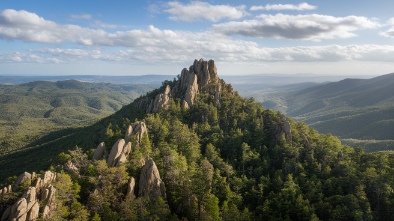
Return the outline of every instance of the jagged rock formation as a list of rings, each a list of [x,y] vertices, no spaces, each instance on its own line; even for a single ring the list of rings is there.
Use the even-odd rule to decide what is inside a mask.
[[[167,109],[170,103],[170,99],[179,100],[182,107],[186,109],[190,108],[194,103],[197,94],[202,93],[208,93],[214,96],[214,104],[218,106],[220,105],[221,82],[217,74],[217,69],[213,60],[205,61],[202,59],[198,60],[195,60],[193,64],[188,69],[184,68],[182,71],[178,81],[171,88],[170,85],[166,85],[163,92],[156,95],[155,99],[146,98],[141,100],[138,106],[146,110],[146,113],[155,113],[163,109]]]
[[[145,123],[143,122],[137,121],[139,122],[135,122],[132,126],[133,129],[132,136],[135,136],[137,140],[138,144],[140,144],[144,135],[148,135],[148,133],[147,128]]]
[[[94,152],[92,159],[92,160],[96,160],[105,159],[107,154],[106,147],[105,148],[105,143],[103,142],[101,142],[97,147],[95,151]]]
[[[51,185],[51,182],[56,179],[56,174],[49,171],[47,171],[40,176],[42,177],[36,177],[36,174],[30,175],[30,173],[24,172],[18,179],[15,184],[15,186],[19,186],[20,183],[24,183],[23,179],[24,180],[29,179],[37,181],[36,182],[35,186],[30,186],[22,195],[13,205],[8,207],[2,214],[1,221],[15,220],[24,221],[34,221],[38,219],[40,210],[40,204],[43,206],[42,217],[44,220],[50,218],[53,212],[56,208],[55,198],[56,188]],[[3,195],[9,193],[8,188],[5,194],[3,188]],[[35,179],[31,179],[32,177]]]
[[[145,122],[138,121],[133,124],[129,126],[125,134],[125,139],[119,139],[113,146],[108,156],[104,142],[100,143],[95,150],[93,155],[92,160],[106,159],[108,167],[114,167],[126,162],[128,157],[132,150],[132,142],[128,141],[129,139],[135,137],[138,146],[142,142],[142,138],[146,135],[147,137],[148,133],[147,128]],[[69,168],[73,171],[75,169]]]
[[[135,192],[134,194],[135,188],[135,178],[133,177],[131,177],[129,182],[128,185],[126,197],[129,198],[135,198]]]
[[[79,168],[75,166],[72,162],[72,161],[69,160],[68,162],[63,165],[63,168],[71,173],[76,175],[79,176]]]
[[[20,184],[24,184],[26,181],[29,186],[31,183],[32,175],[30,173],[26,172],[25,172],[19,176],[14,186],[14,189],[17,190]]]
[[[116,165],[118,160],[122,153],[124,145],[125,145],[125,141],[124,139],[120,139],[114,144],[108,157],[107,162],[108,167],[112,167]]]
[[[169,107],[170,93],[170,87],[168,84],[165,89],[164,93],[159,94],[156,96],[154,101],[152,101],[151,106],[153,112],[157,112],[161,110],[162,109],[167,109],[168,105]]]
[[[158,198],[159,197],[163,197],[161,198],[166,199],[165,185],[163,181],[161,180],[159,172],[157,167],[153,159],[149,158],[146,162],[141,171],[141,173],[139,181],[139,194],[137,194],[141,197],[149,197],[154,200]]]

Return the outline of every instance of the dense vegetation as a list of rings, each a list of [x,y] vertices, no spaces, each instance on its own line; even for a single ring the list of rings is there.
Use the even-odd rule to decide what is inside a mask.
[[[394,150],[393,140],[394,120],[394,94],[392,89],[394,86],[394,74],[389,74],[369,79],[346,79],[338,82],[334,82],[325,84],[287,93],[277,93],[270,99],[266,99],[263,105],[268,108],[279,110],[296,119],[296,120],[305,122],[322,133],[331,133],[343,139],[347,139],[347,143],[354,145],[362,145],[366,147],[366,151]]]
[[[219,106],[214,104],[214,98],[209,94],[199,94],[193,106],[189,109],[180,108],[178,100],[171,100],[170,107],[155,114],[145,114],[144,108],[139,108],[138,99],[115,114],[85,129],[55,145],[38,147],[28,153],[45,150],[57,155],[56,161],[53,157],[53,170],[59,170],[61,181],[54,185],[59,189],[58,208],[55,217],[59,220],[87,220],[90,216],[92,220],[212,220],[394,220],[394,169],[394,155],[387,153],[366,153],[361,149],[342,145],[336,136],[320,134],[303,123],[296,123],[277,112],[266,110],[252,99],[242,98],[222,81],[222,92]],[[145,137],[141,145],[134,145],[132,152],[126,164],[118,167],[108,168],[105,161],[90,161],[92,150],[100,141],[105,141],[108,146],[124,136],[125,128],[137,119],[146,122],[150,137]],[[125,197],[129,176],[139,178],[142,160],[149,156],[155,160],[166,187],[166,198],[160,198],[156,201],[141,197],[133,198]],[[80,168],[81,177],[62,172],[61,167],[55,166],[70,160]],[[286,121],[291,124],[291,137],[279,136]],[[147,95],[153,97],[165,88],[159,89]],[[78,144],[80,148],[65,150],[76,147],[71,144]],[[45,154],[41,159],[50,157]]]
[[[141,95],[152,89],[152,86],[146,85],[117,85],[102,83],[88,83],[71,80],[51,82],[41,81],[18,85],[0,85],[0,156],[6,155],[10,152],[19,150],[38,140],[43,136],[55,131],[60,131],[52,134],[52,138],[58,136],[63,136],[69,133],[73,128],[88,125],[95,121],[111,114]]]

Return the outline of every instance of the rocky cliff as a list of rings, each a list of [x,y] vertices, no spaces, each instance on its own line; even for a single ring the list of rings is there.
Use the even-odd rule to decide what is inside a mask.
[[[55,195],[57,189],[50,184],[56,179],[56,174],[50,171],[45,171],[40,177],[36,177],[35,173],[31,174],[26,172],[21,175],[16,182],[14,186],[14,190],[18,189],[20,185],[33,185],[27,188],[20,198],[17,199],[14,204],[8,206],[4,211],[1,217],[1,221],[15,220],[22,221],[34,221],[38,219],[40,214],[43,220],[47,220],[51,217],[52,213],[56,208]],[[11,196],[13,190],[10,185],[4,193],[4,188],[0,195],[0,199],[4,202],[8,202],[8,200]]]
[[[146,109],[146,113],[155,113],[163,109],[167,109],[170,104],[170,99],[179,101],[181,107],[187,109],[193,106],[197,94],[202,93],[208,93],[214,96],[216,106],[220,105],[221,82],[218,76],[216,66],[213,60],[205,61],[201,59],[199,60],[195,60],[193,64],[188,69],[184,68],[178,76],[178,80],[174,82],[174,86],[167,85],[163,88],[162,92],[156,95],[154,99],[148,98],[141,100],[139,106]]]

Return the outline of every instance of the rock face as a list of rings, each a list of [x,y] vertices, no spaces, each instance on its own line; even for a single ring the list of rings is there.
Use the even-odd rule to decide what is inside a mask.
[[[150,158],[146,161],[146,162],[142,169],[139,181],[139,194],[137,194],[141,197],[149,197],[153,200],[156,200],[159,196],[166,200],[165,186],[164,182],[161,180],[159,172],[157,167],[154,161]]]
[[[135,198],[135,192],[134,194],[135,188],[135,178],[133,177],[131,177],[129,182],[128,185],[126,197],[131,198]]]
[[[157,112],[161,110],[162,109],[167,109],[169,105],[170,95],[170,87],[168,84],[165,89],[164,93],[158,94],[153,102],[152,110],[153,112]]]
[[[136,121],[132,126],[133,129],[132,136],[135,136],[137,140],[138,143],[140,144],[144,135],[148,135],[148,133],[147,128],[145,123],[140,121]]]
[[[26,172],[25,172],[19,176],[14,186],[14,189],[17,190],[20,184],[22,184],[26,182],[28,182],[28,185],[32,184],[31,183],[32,175],[30,173]]]
[[[63,165],[64,169],[78,176],[79,176],[79,171],[78,167],[77,167],[72,163],[73,162],[69,160],[68,162]]]
[[[108,167],[111,167],[116,166],[117,162],[117,161],[121,155],[123,150],[124,144],[125,146],[125,141],[124,139],[120,139],[114,144],[108,157],[107,162]]]
[[[50,171],[46,171],[40,177],[36,178],[36,182],[35,186],[29,187],[22,195],[13,205],[8,207],[4,212],[1,218],[1,221],[15,220],[16,221],[34,221],[38,219],[40,210],[40,204],[44,207],[43,219],[49,219],[56,208],[55,197],[56,190],[51,184],[52,181],[56,179],[56,174]],[[24,183],[24,177],[29,177],[27,172],[18,177],[21,178],[16,181],[15,185],[20,182]]]
[[[205,61],[202,59],[199,60],[195,60],[193,64],[188,69],[184,68],[178,78],[171,87],[167,84],[162,93],[156,95],[155,99],[146,98],[141,100],[138,104],[139,108],[145,109],[147,113],[155,113],[163,109],[167,109],[169,106],[171,98],[180,102],[181,107],[188,109],[193,105],[197,94],[202,93],[208,93],[214,96],[214,105],[220,105],[221,82],[217,74],[217,69],[213,60]]]
[[[101,142],[97,147],[95,151],[94,152],[92,159],[93,160],[98,160],[105,159],[107,154],[105,144],[104,142]]]

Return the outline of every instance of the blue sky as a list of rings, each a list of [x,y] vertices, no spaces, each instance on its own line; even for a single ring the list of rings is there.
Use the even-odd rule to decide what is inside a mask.
[[[394,72],[394,2],[385,0],[369,1],[365,0],[295,1],[244,0],[218,1],[171,1],[71,0],[6,0],[0,2],[0,75],[78,75],[82,74],[111,75],[179,74],[182,68],[190,66],[195,58],[214,59],[220,75],[265,74],[279,73],[284,74],[308,73],[326,75],[380,75]]]

